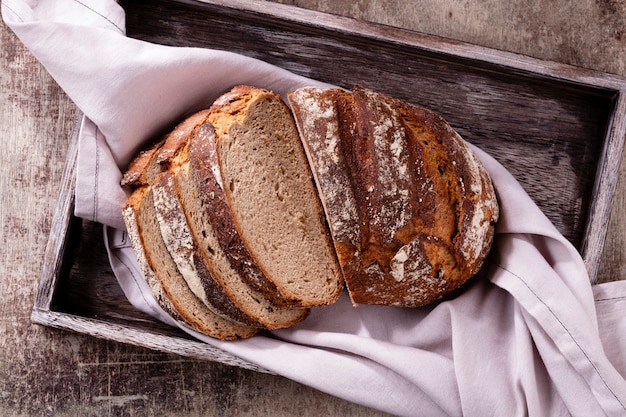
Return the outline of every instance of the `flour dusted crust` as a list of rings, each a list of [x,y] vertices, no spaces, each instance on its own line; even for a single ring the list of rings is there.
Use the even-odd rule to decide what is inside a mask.
[[[348,289],[354,304],[378,304],[404,306],[421,306],[434,301],[458,288],[477,272],[489,251],[498,214],[497,200],[488,174],[460,136],[439,116],[427,110],[364,88],[356,87],[351,91],[336,89],[303,88],[289,94],[289,100],[318,185]]]

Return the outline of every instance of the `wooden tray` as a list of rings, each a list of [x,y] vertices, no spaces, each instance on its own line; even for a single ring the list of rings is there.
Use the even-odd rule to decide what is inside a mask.
[[[261,59],[299,74],[346,87],[359,84],[429,108],[441,114],[469,141],[489,152],[513,174],[562,233],[580,250],[591,277],[595,278],[602,249],[626,133],[626,80],[618,77],[390,27],[366,23],[283,5],[252,1],[207,1],[122,1],[127,13],[127,36],[161,44],[203,47],[228,50]],[[54,217],[32,320],[37,323],[173,353],[222,362],[260,371],[266,370],[199,342],[135,310],[126,300],[109,267],[102,239],[102,226],[73,217],[75,173],[77,144],[75,136],[71,142],[58,208]]]

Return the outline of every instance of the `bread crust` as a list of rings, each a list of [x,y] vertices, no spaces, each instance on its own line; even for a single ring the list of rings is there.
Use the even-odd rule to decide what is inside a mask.
[[[189,116],[166,137],[135,157],[121,181],[131,193],[123,212],[132,243],[149,286],[160,305],[177,320],[221,340],[252,336],[260,327],[271,329],[286,328],[307,318],[308,307],[327,305],[337,300],[344,280],[353,304],[374,304],[415,307],[435,302],[459,288],[478,272],[490,250],[499,213],[497,197],[488,173],[466,143],[442,117],[426,109],[356,85],[351,91],[335,88],[302,88],[287,95],[292,110],[274,93],[250,86],[237,86],[216,100],[211,108]],[[315,184],[312,214],[302,215],[288,205],[267,206],[281,219],[270,228],[261,228],[263,237],[287,230],[298,235],[297,227],[305,227],[304,219],[315,218],[330,229],[322,238],[330,250],[335,273],[340,268],[343,275],[325,287],[328,297],[323,300],[304,300],[272,275],[262,261],[245,234],[241,222],[251,217],[238,217],[231,181],[226,184],[224,163],[250,113],[263,100],[278,101],[289,119],[285,132],[293,130],[293,115],[300,137]],[[270,156],[280,170],[265,169],[263,153],[256,153],[259,146],[273,146],[271,141],[240,137],[254,149],[240,148],[245,162],[261,167],[257,170],[238,165],[245,181],[256,173],[269,176],[299,171]],[[307,189],[296,181],[291,189],[282,189],[279,183],[266,182],[264,177],[257,190],[255,181],[245,189],[282,201],[289,193]],[[283,237],[282,256],[292,256],[298,243]],[[156,211],[160,240],[152,243],[144,233],[153,234],[156,222],[146,210]],[[253,117],[252,131],[275,120]],[[258,219],[256,200],[242,211]],[[301,158],[303,149],[289,149],[290,157]],[[272,126],[259,128],[259,134],[271,136]],[[163,249],[170,255],[166,260],[156,259]],[[249,303],[258,303],[264,310],[252,311]],[[273,246],[270,235],[260,246]],[[297,275],[306,269],[289,266]],[[290,207],[288,215],[276,208]],[[306,196],[294,201],[311,203]],[[325,251],[312,256],[319,260]],[[270,148],[277,155],[281,147]]]
[[[153,227],[153,222],[149,220],[156,216],[157,209],[154,204],[154,186],[162,176],[164,167],[158,162],[160,153],[164,149],[168,148],[168,139],[181,137],[189,133],[193,123],[197,123],[199,119],[195,114],[174,129],[171,134],[150,146],[147,150],[142,152],[131,162],[122,182],[123,186],[130,191],[130,195],[122,213],[132,245],[136,253],[143,274],[158,304],[177,321],[213,337],[226,340],[249,337],[258,332],[260,325],[242,316],[241,312],[224,302],[224,296],[219,294],[219,288],[215,287],[209,292],[211,303],[204,303],[192,292],[169,252],[170,248],[165,245],[159,227]],[[196,272],[202,276],[202,265],[195,264]],[[168,149],[173,149],[172,141]],[[205,285],[204,290],[210,289]]]
[[[170,316],[175,320],[181,322],[185,321],[177,311],[165,292],[154,270],[148,261],[147,253],[144,248],[144,244],[140,234],[137,219],[132,204],[127,204],[122,211],[127,230],[128,236],[137,258],[140,269],[153,297],[159,306]]]
[[[351,90],[306,88],[290,93],[288,97],[315,175],[349,292],[354,304],[379,304],[415,307],[430,303],[458,288],[477,272],[490,248],[498,212],[497,200],[489,176],[460,136],[439,116],[427,110],[358,86]],[[346,189],[352,192],[347,198],[343,193]]]
[[[171,175],[167,170],[169,161],[187,145],[189,137],[197,126],[205,121],[209,111],[203,110],[188,116],[161,140],[142,152],[131,162],[122,182],[127,187],[133,190],[134,198],[140,195],[160,204],[150,204],[150,209],[154,211],[159,221],[161,235],[177,267],[191,290],[211,311],[220,316],[248,326],[263,327],[260,323],[254,321],[237,308],[223,292],[201,257],[197,257],[197,247],[188,233],[188,227],[181,207],[178,202]],[[142,208],[142,201],[137,201],[135,205]],[[171,236],[175,232],[177,236]]]

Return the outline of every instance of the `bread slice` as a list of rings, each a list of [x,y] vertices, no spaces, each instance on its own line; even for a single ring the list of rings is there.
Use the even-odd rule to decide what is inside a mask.
[[[209,120],[215,129],[217,144],[216,148],[225,196],[238,232],[258,265],[288,303],[305,307],[323,306],[335,302],[342,288],[343,280],[319,199],[291,112],[279,96],[262,89],[246,86],[238,86],[215,101],[210,110]]]
[[[360,87],[355,87],[352,92],[336,89],[305,88],[289,94],[289,99],[322,199],[349,292],[354,304],[377,304],[407,306],[420,306],[435,301],[459,287],[478,271],[490,247],[498,214],[497,200],[488,174],[462,139],[442,118],[427,110]]]
[[[265,328],[272,330],[291,326],[305,319],[309,313],[309,309],[289,306],[281,306],[275,303],[262,292],[249,285],[244,278],[245,268],[241,268],[239,264],[230,261],[235,253],[242,253],[241,249],[235,252],[234,247],[237,241],[236,230],[231,241],[221,240],[217,228],[227,228],[231,224],[230,213],[223,198],[221,188],[217,185],[206,149],[214,143],[213,127],[207,123],[196,129],[189,139],[189,143],[167,162],[175,184],[177,195],[186,217],[190,232],[197,245],[198,251],[220,288],[240,310],[250,318]],[[256,266],[251,258],[247,260],[247,270],[255,270]]]
[[[361,178],[353,174],[356,169],[351,167],[360,162],[354,158],[359,141],[353,93],[341,89],[319,88],[303,88],[290,93],[288,97],[319,192],[340,264],[344,270],[349,262],[358,262],[366,230],[362,225],[368,226],[369,222],[368,212],[358,205],[367,197],[360,194],[362,189]]]
[[[275,285],[267,279],[248,250],[237,230],[229,207],[225,198],[216,151],[216,144],[215,131],[210,123],[206,123],[197,130],[196,134],[192,137],[184,165],[181,174],[187,180],[185,184],[199,196],[195,203],[211,209],[205,210],[206,219],[211,226],[212,231],[209,235],[214,236],[232,267],[240,276],[242,281],[254,289],[261,292],[271,301],[280,305],[285,304]],[[182,181],[180,187],[184,187]]]
[[[205,262],[188,225],[184,210],[179,200],[175,185],[174,176],[171,172],[167,171],[159,175],[152,187],[154,206],[154,211],[164,243],[179,271],[192,292],[210,309],[215,313],[223,317],[245,325],[256,327],[264,327],[262,324],[250,317],[237,306],[224,291]]]
[[[150,187],[142,187],[134,192],[130,197],[123,211],[124,219],[131,239],[131,243],[136,253],[143,254],[138,257],[157,302],[166,306],[165,310],[182,323],[200,332],[222,340],[231,340],[250,337],[259,332],[258,328],[239,324],[214,313],[193,294],[170,256],[167,248],[160,237],[160,231],[152,200],[152,193]]]
[[[169,250],[162,238],[159,221],[154,205],[153,185],[162,174],[162,167],[157,161],[160,153],[168,142],[161,140],[145,151],[140,153],[131,163],[121,182],[132,191],[122,212],[130,239],[145,278],[155,298],[161,307],[178,321],[199,331],[217,338],[227,340],[249,337],[259,331],[258,327],[235,322],[229,315],[230,313],[237,319],[241,314],[228,309],[210,308],[199,300],[191,290],[172,258]],[[177,133],[189,127],[183,124],[173,131]]]

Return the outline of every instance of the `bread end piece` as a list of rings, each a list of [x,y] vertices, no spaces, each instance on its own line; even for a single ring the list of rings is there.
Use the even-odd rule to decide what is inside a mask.
[[[322,88],[304,88],[291,93],[288,97],[318,186],[346,282],[353,304],[375,304],[414,307],[425,305],[441,298],[458,288],[477,272],[489,251],[498,214],[497,200],[488,174],[464,141],[441,117],[430,111],[358,86],[351,91]]]

